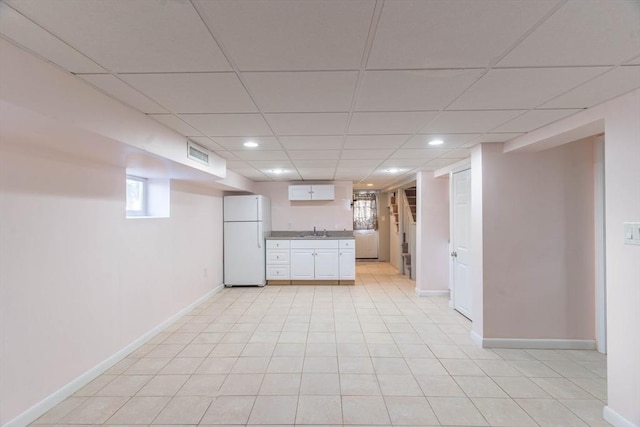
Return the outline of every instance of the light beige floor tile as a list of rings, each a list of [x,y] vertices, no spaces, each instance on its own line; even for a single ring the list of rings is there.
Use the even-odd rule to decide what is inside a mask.
[[[404,358],[430,358],[432,359],[436,357],[431,351],[426,344],[419,344],[413,343],[402,343],[397,345]]]
[[[275,343],[248,343],[244,348],[240,356],[241,357],[271,357],[275,348]]]
[[[305,351],[305,357],[337,357],[337,345],[330,343],[307,343]]]
[[[96,393],[101,389],[107,385],[117,377],[116,375],[108,375],[104,374],[99,376],[76,392],[73,396],[92,396]]]
[[[215,344],[188,344],[176,357],[187,358],[203,358],[208,356],[211,352],[215,346]]]
[[[462,389],[468,397],[504,398],[510,397],[490,378],[488,377],[464,376],[455,376],[454,379]]]
[[[89,397],[80,405],[60,420],[60,424],[101,424],[105,422],[130,399],[127,397]]]
[[[541,361],[514,361],[509,362],[524,375],[530,378],[548,378],[561,377],[561,374],[552,369]]]
[[[369,357],[369,350],[366,344],[358,343],[337,343],[337,351],[339,357]]]
[[[317,424],[321,425],[326,424],[342,424],[342,409],[340,396],[307,396],[301,395],[299,397],[296,416],[296,425]]]
[[[552,369],[560,374],[565,377],[578,378],[596,378],[597,376],[595,373],[576,362],[568,360],[552,360],[543,362]]]
[[[300,391],[301,378],[301,374],[265,374],[259,393],[261,395],[298,395]]]
[[[511,399],[491,398],[473,398],[472,400],[476,407],[482,414],[491,426],[517,427],[520,426],[537,426],[536,422],[519,406]]]
[[[492,379],[512,398],[550,398],[551,396],[528,378],[522,377],[493,377]]]
[[[127,369],[124,372],[125,375],[155,375],[172,359],[168,358],[142,358],[139,359]]]
[[[440,375],[449,376],[449,373],[438,359],[418,358],[409,358],[405,360],[409,367],[411,371],[414,375]]]
[[[342,396],[342,404],[344,424],[363,424],[367,425],[386,424],[390,423],[389,417],[383,397],[371,396]]]
[[[185,396],[193,396],[216,397],[220,388],[227,376],[225,375],[192,375],[185,383],[176,395]]]
[[[271,359],[267,369],[267,373],[302,373],[304,360],[302,357],[291,357],[287,356],[279,357],[274,356]]]
[[[337,357],[304,357],[303,373],[338,373],[338,364]]]
[[[603,419],[603,411],[605,404],[598,400],[562,399],[558,400],[562,404],[590,426],[611,426],[608,422]]]
[[[594,397],[572,382],[565,378],[532,378],[531,380],[557,400],[558,398],[579,399],[590,399]]]
[[[535,360],[535,358],[524,350],[520,349],[493,349],[494,352],[499,355],[502,359],[507,360]]]
[[[222,385],[219,390],[219,395],[233,395],[240,396],[257,395],[264,375],[262,374],[230,374]]]
[[[121,375],[113,380],[94,395],[99,396],[133,396],[146,384],[154,377],[150,375]]]
[[[377,374],[407,375],[411,373],[408,366],[403,358],[372,358],[372,362],[375,370]]]
[[[196,371],[196,374],[226,374],[230,373],[238,358],[232,357],[217,357],[215,358],[208,358],[203,361]]]
[[[214,399],[201,396],[178,396],[171,399],[153,422],[153,424],[180,425],[191,425],[198,424]]]
[[[300,357],[304,356],[306,347],[305,344],[287,343],[277,343],[274,350],[273,357]]]
[[[278,343],[306,343],[307,337],[308,332],[282,332],[278,339]]]
[[[122,406],[113,416],[108,419],[107,424],[129,425],[136,424],[150,424],[156,417],[169,401],[170,397],[133,397]]]
[[[371,359],[367,357],[341,357],[338,359],[339,367],[339,372],[343,373],[372,374],[375,373]]]
[[[294,396],[258,396],[255,402],[249,418],[249,423],[254,424],[263,424],[267,425],[274,424],[292,424],[295,422],[298,399],[298,395]]]
[[[580,362],[580,364],[594,373],[595,373],[598,377],[607,379],[607,365],[606,361],[604,362]]]
[[[166,365],[160,370],[159,374],[164,375],[192,374],[195,373],[198,368],[202,363],[206,359],[202,358],[183,358],[179,357],[173,359]]]
[[[436,357],[440,359],[468,359],[468,357],[458,346],[454,345],[441,345],[435,344],[433,345],[429,344],[429,347]]]
[[[569,378],[569,380],[597,398],[604,401],[607,399],[607,383],[605,379],[597,378]]]
[[[239,357],[243,350],[246,344],[242,343],[221,343],[217,344],[208,357],[214,358],[235,357]]]
[[[393,425],[406,425],[421,426],[440,425],[426,398],[422,397],[385,397],[386,404],[391,421]]]
[[[527,349],[526,352],[532,356],[537,360],[545,361],[558,360],[568,360],[567,357],[563,355],[561,351],[554,350],[536,349]]]
[[[239,357],[231,370],[231,373],[265,373],[270,361],[270,357]]]
[[[380,395],[381,391],[378,383],[378,379],[376,375],[368,374],[340,374],[340,386],[342,395],[355,395],[359,396]]]
[[[384,396],[423,396],[422,390],[412,375],[378,375],[378,381],[381,391]]]
[[[538,424],[544,427],[582,427],[587,425],[568,409],[561,404],[557,400],[547,399],[515,399],[516,403],[522,407]]]
[[[71,396],[60,403],[40,417],[32,424],[56,424],[63,418],[81,405],[87,401],[87,397],[77,396]]]
[[[485,372],[472,360],[458,359],[438,359],[449,373],[454,376],[486,376]]]
[[[220,342],[223,338],[225,334],[217,332],[204,332],[197,335],[191,343],[198,344],[216,344]]]
[[[333,374],[303,374],[301,379],[300,394],[303,395],[340,395],[340,382],[338,374]]]
[[[461,397],[428,397],[428,400],[441,425],[487,426],[488,424],[482,415],[475,407],[469,399]]]
[[[255,396],[220,396],[211,404],[202,419],[200,424],[239,424],[243,425],[247,423],[249,416],[254,404]]]
[[[127,358],[122,360],[110,368],[104,373],[107,375],[118,375],[122,374],[139,360],[131,357]]]
[[[415,377],[422,390],[424,395],[427,396],[453,397],[458,396],[462,397],[466,395],[464,393],[451,376],[438,376],[416,375]]]
[[[150,358],[172,358],[176,356],[185,348],[185,344],[159,344],[148,353],[144,356]]]
[[[136,394],[139,396],[171,396],[175,395],[188,379],[190,375],[156,375]]]
[[[403,356],[395,343],[388,344],[384,343],[366,343],[368,350],[371,357],[380,358],[398,358]]]
[[[488,376],[495,377],[521,377],[524,375],[509,362],[502,360],[476,360],[475,362]]]
[[[171,334],[162,341],[163,344],[189,344],[199,334],[196,332],[185,332],[181,333],[177,332],[172,334]]]

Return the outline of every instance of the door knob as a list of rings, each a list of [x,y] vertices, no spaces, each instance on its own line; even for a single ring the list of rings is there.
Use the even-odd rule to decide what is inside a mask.
[[[457,257],[457,253],[458,252],[454,251],[449,254],[453,257]]]

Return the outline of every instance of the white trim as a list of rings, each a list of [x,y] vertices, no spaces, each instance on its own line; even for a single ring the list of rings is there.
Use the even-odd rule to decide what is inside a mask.
[[[605,406],[603,410],[603,418],[614,426],[617,427],[640,427],[627,419],[615,411],[609,406]]]
[[[471,168],[471,158],[467,158],[441,168],[434,171],[434,177],[436,178],[453,173],[459,172]]]
[[[504,348],[527,349],[552,349],[575,350],[592,350],[596,349],[596,344],[595,340],[561,339],[522,339],[500,338],[483,338],[479,336],[474,337],[472,331],[472,337],[474,341],[481,340],[482,348]]]
[[[449,294],[449,290],[424,290],[418,289],[416,286],[415,291],[416,295],[421,297],[426,296],[448,296]]]
[[[480,347],[483,347],[483,338],[477,332],[473,331],[471,331],[470,334],[470,336],[473,342]]]
[[[605,139],[601,136],[595,139],[594,180],[594,216],[595,238],[595,272],[596,318],[596,336],[597,350],[601,353],[606,354],[606,280],[605,219],[605,170],[604,166],[605,146]]]
[[[220,284],[206,294],[187,306],[134,341],[111,356],[104,360],[31,407],[2,426],[3,427],[22,427],[27,425],[34,421],[68,397],[86,385],[137,349],[166,328],[194,309],[196,307],[224,288],[224,284]]]

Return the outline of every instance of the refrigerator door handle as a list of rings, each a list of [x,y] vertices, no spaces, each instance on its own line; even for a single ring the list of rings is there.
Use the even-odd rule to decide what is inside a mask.
[[[261,245],[261,238],[262,234],[261,230],[262,226],[262,223],[260,215],[260,202],[258,197],[256,197],[256,213],[257,211],[256,219],[258,220],[257,235],[257,247],[259,248],[263,247]]]
[[[263,247],[261,245],[261,234],[262,222],[258,222],[257,231],[257,247],[259,248]]]

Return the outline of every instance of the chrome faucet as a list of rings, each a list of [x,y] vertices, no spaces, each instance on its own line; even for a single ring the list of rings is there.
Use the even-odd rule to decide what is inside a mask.
[[[323,236],[326,237],[328,236],[326,228],[323,230]]]
[[[317,235],[316,231],[316,227],[314,224],[313,231],[313,235],[315,236]]]

